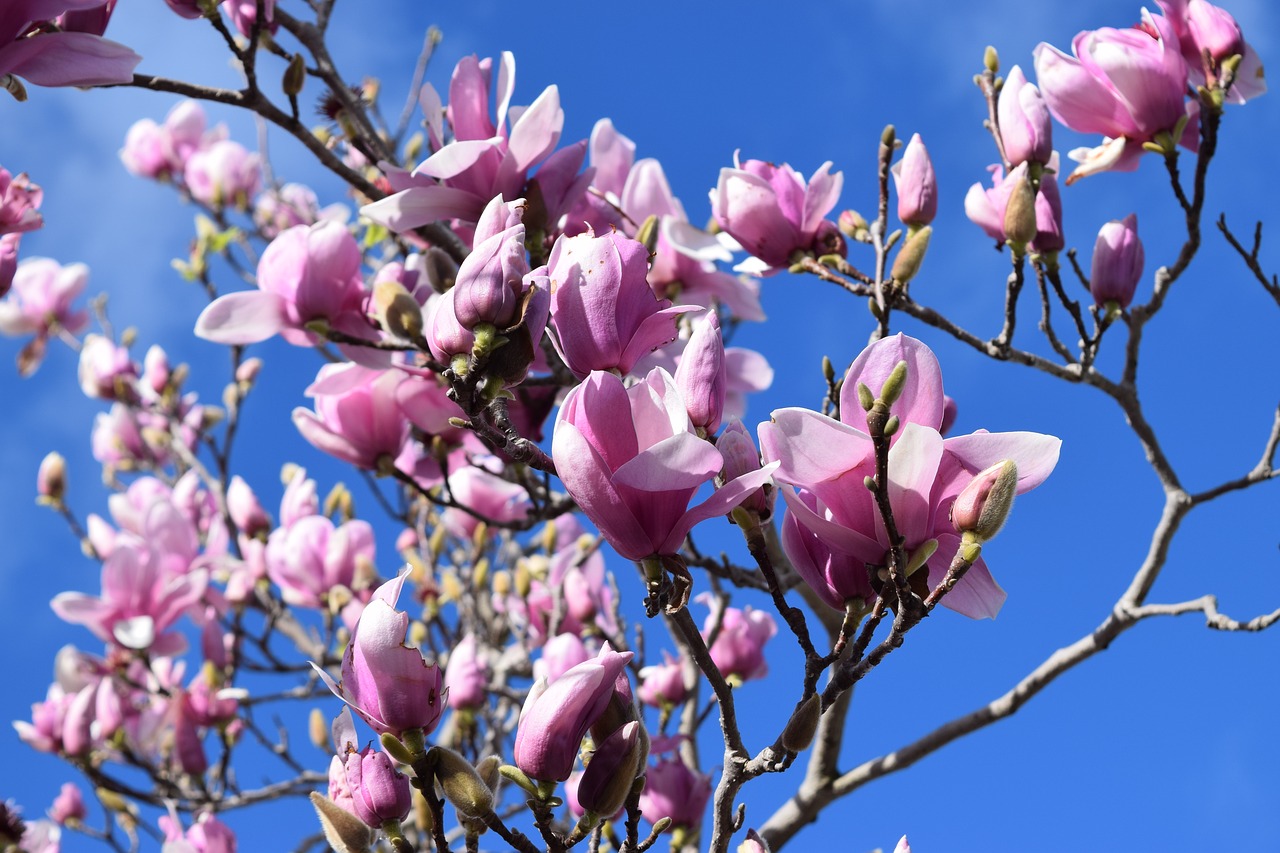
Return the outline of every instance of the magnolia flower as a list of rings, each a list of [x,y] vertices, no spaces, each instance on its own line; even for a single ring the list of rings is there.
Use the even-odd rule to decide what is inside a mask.
[[[1145,142],[1153,141],[1158,134],[1172,131],[1188,115],[1186,97],[1188,74],[1174,26],[1169,19],[1143,11],[1143,27],[1118,30],[1110,28],[1080,32],[1073,41],[1073,57],[1043,42],[1035,50],[1035,65],[1041,93],[1052,114],[1067,127],[1082,133],[1101,133],[1106,139],[1097,148],[1073,150],[1069,156],[1081,164],[1067,179],[1067,183],[1106,170],[1129,171],[1136,169]],[[1197,139],[1191,125],[1179,142],[1194,151]]]
[[[514,763],[533,779],[563,781],[570,776],[583,737],[608,706],[613,696],[615,682],[632,656],[631,652],[616,653],[606,644],[597,657],[577,665],[549,684],[540,679],[530,691],[521,712],[514,747]]]
[[[33,24],[43,23],[68,12],[103,6],[101,0],[8,0],[0,8],[0,85],[18,93],[22,92],[21,85],[11,81],[11,75],[41,86],[87,86],[128,83],[141,57],[129,48],[91,33],[41,28],[35,34],[27,35]]]
[[[442,691],[442,673],[435,664],[428,664],[419,650],[404,645],[410,616],[394,608],[406,578],[406,573],[379,586],[354,628],[341,664],[341,682],[336,682],[316,664],[311,665],[332,692],[346,703],[379,733],[389,733],[399,737],[409,729],[421,729],[426,735],[434,730],[443,712],[447,697]]]
[[[699,487],[724,469],[724,457],[710,444],[698,438],[672,376],[658,367],[628,390],[617,376],[597,370],[568,394],[558,415],[552,447],[557,470],[569,493],[615,549],[625,558],[635,560],[678,551],[686,534],[700,521],[726,513],[768,480],[774,466],[768,466],[725,483],[709,499],[691,508],[688,504]]]
[[[768,275],[788,267],[797,251],[825,254],[834,252],[844,255],[844,245],[834,224],[823,220],[838,201],[843,179],[842,173],[829,174],[830,162],[824,163],[807,182],[786,163],[779,166],[759,160],[740,161],[736,152],[733,167],[721,169],[717,187],[711,191],[712,214],[720,226],[755,258],[737,267],[739,271]]]
[[[854,558],[840,567],[820,560],[814,551],[807,561],[793,542],[792,552],[802,557],[797,569],[807,578],[826,601],[841,610],[843,599],[863,594],[858,566],[884,566],[890,543],[872,493],[864,486],[864,478],[875,475],[875,456],[857,389],[860,383],[877,395],[899,362],[906,362],[906,381],[891,410],[902,424],[892,437],[888,461],[888,491],[896,525],[908,553],[929,554],[922,568],[931,587],[940,583],[961,543],[948,515],[957,496],[978,472],[1006,459],[1014,461],[1019,475],[1016,490],[1019,495],[1042,483],[1057,463],[1060,439],[1035,433],[977,433],[943,439],[940,433],[945,407],[940,366],[932,352],[921,342],[901,334],[874,342],[857,357],[846,373],[841,394],[840,421],[799,408],[775,410],[771,420],[758,428],[764,459],[779,462],[775,480],[805,490],[781,489],[789,510],[800,524],[832,550]],[[994,617],[1006,597],[980,557],[941,603],[972,618]],[[843,578],[825,576],[836,571],[848,574]]]

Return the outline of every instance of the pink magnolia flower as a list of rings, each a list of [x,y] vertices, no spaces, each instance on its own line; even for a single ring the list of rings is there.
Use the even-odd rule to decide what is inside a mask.
[[[979,184],[973,184],[966,195],[964,204],[966,216],[992,238],[1001,243],[1006,242],[1005,216],[1009,200],[1016,186],[1027,176],[1028,166],[1024,161],[1006,176],[999,165],[990,166],[993,186],[986,190]],[[1036,234],[1029,247],[1034,251],[1041,252],[1059,251],[1063,246],[1061,201],[1056,176],[1048,171],[1041,175],[1039,189],[1035,200]],[[1057,153],[1050,158],[1050,169],[1057,168]]]
[[[87,397],[109,400],[128,400],[136,398],[134,383],[137,378],[138,366],[131,360],[127,349],[116,344],[108,338],[97,334],[87,336],[81,349],[78,374],[81,388]]]
[[[158,822],[166,837],[163,853],[237,853],[237,837],[231,828],[208,812],[202,812],[193,824],[184,832],[178,819],[172,815],[162,816]]]
[[[615,374],[597,371],[569,393],[560,410],[553,437],[553,456],[559,476],[574,499],[614,548],[626,559],[639,560],[656,554],[675,554],[694,524],[725,513],[770,478],[772,465],[729,481],[705,501],[691,508],[688,504],[699,487],[724,469],[724,458],[713,446],[697,437],[672,376],[657,367],[629,390]]]
[[[577,665],[549,684],[540,680],[531,689],[521,712],[514,747],[514,763],[533,779],[563,781],[570,775],[582,740],[591,726],[609,705],[614,693],[615,682],[632,656],[631,652],[616,653],[606,644],[597,657]]]
[[[287,183],[277,189],[271,188],[260,194],[254,202],[253,220],[265,237],[272,239],[292,227],[299,225],[311,225],[324,219],[342,223],[349,218],[349,210],[342,204],[333,204],[321,209],[315,192],[305,185],[297,183]]]
[[[594,651],[589,651],[577,633],[563,632],[549,639],[542,645],[540,657],[533,662],[533,673],[535,680],[544,679],[549,683],[555,681],[574,667],[596,656]]]
[[[239,345],[259,342],[278,334],[296,346],[313,346],[316,337],[304,327],[314,321],[323,321],[335,328],[366,338],[372,333],[362,311],[366,295],[360,273],[361,257],[359,245],[343,225],[328,221],[309,226],[296,226],[281,233],[264,251],[257,270],[258,290],[226,294],[211,302],[196,320],[196,335],[222,344]]]
[[[448,479],[449,492],[457,503],[473,511],[476,515],[459,508],[449,507],[442,514],[441,521],[451,533],[463,539],[472,538],[482,518],[499,523],[515,522],[527,517],[531,504],[528,492],[525,488],[477,465],[468,465],[450,472]]]
[[[320,450],[359,467],[376,471],[398,459],[408,441],[410,425],[398,403],[397,390],[406,375],[395,369],[382,371],[350,363],[324,365],[316,380],[305,392],[315,400],[315,412],[299,407],[293,411],[294,424],[305,439]]]
[[[182,635],[167,632],[188,609],[203,597],[207,583],[207,572],[203,569],[182,570],[182,564],[190,565],[190,552],[179,544],[177,553],[169,551],[168,546],[185,538],[181,531],[189,524],[171,504],[159,500],[147,514],[147,537],[142,543],[118,540],[103,564],[101,574],[102,596],[64,591],[50,603],[58,616],[67,622],[84,625],[105,642],[136,650],[150,650],[155,655],[183,648]]]
[[[37,229],[43,226],[43,219],[38,210],[42,202],[43,194],[40,187],[32,183],[24,173],[14,176],[6,169],[0,168],[0,234],[21,233]]]
[[[1130,214],[1123,220],[1113,220],[1103,225],[1098,234],[1093,253],[1089,286],[1096,304],[1101,306],[1114,301],[1122,308],[1127,308],[1132,301],[1136,287],[1142,275],[1144,263],[1144,251],[1142,242],[1138,236],[1136,214]]]
[[[997,113],[1005,155],[1013,167],[1028,161],[1048,164],[1053,153],[1052,128],[1049,111],[1039,90],[1035,85],[1028,83],[1020,67],[1015,65],[1009,72],[1000,91],[997,104]]]
[[[898,197],[897,215],[900,221],[910,226],[921,227],[931,223],[937,212],[937,182],[932,163],[920,135],[916,133],[912,135],[901,160],[892,167],[891,171]]]
[[[408,777],[398,771],[386,753],[368,748],[347,754],[344,760],[344,769],[356,816],[372,827],[381,828],[384,822],[390,820],[401,821],[407,816],[412,804],[412,793]]]
[[[786,487],[781,490],[792,515],[831,550],[848,555],[866,566],[884,566],[889,542],[871,492],[863,484],[864,478],[874,474],[874,455],[864,411],[857,398],[857,385],[862,382],[876,395],[899,361],[907,362],[907,377],[902,393],[891,409],[903,424],[890,440],[888,490],[896,524],[909,553],[936,543],[936,549],[922,568],[931,587],[940,582],[961,542],[948,518],[952,503],[977,472],[1006,459],[1014,460],[1019,474],[1017,493],[1023,493],[1042,483],[1057,463],[1060,439],[1035,433],[978,433],[943,439],[939,431],[945,410],[941,371],[935,356],[922,342],[901,334],[875,342],[858,356],[844,378],[839,421],[804,409],[780,409],[758,430],[764,458],[781,463],[774,479],[809,492],[808,498]],[[1006,597],[980,558],[941,603],[972,618],[994,617]],[[842,609],[843,598],[856,591],[857,561],[840,569],[847,576],[814,587],[824,599]],[[824,573],[835,569],[814,560],[815,567]]]
[[[566,149],[552,156],[565,122],[557,87],[549,85],[530,106],[523,109],[510,106],[515,82],[515,60],[509,51],[500,56],[495,92],[491,58],[464,57],[455,68],[450,85],[448,109],[442,109],[440,96],[430,84],[423,87],[420,97],[428,130],[428,143],[433,153],[408,175],[384,166],[396,193],[362,208],[362,215],[399,233],[439,220],[455,219],[475,223],[487,204],[497,195],[510,199],[526,196],[525,188],[530,170],[542,163],[539,175],[556,171],[555,166],[571,165],[567,177],[577,172],[586,146]],[[447,116],[453,139],[446,145],[443,121]],[[497,100],[496,120],[490,118],[491,96]],[[568,154],[569,163],[554,162]],[[567,195],[563,187],[553,195]]]
[[[372,527],[366,521],[355,519],[336,527],[327,516],[309,515],[298,519],[273,531],[268,539],[265,555],[267,574],[281,589],[282,597],[286,603],[296,606],[318,609],[326,607],[328,594],[339,586],[356,593],[360,582],[372,574],[375,546]]]
[[[674,378],[684,400],[693,426],[704,433],[713,435],[719,427],[724,409],[728,380],[725,352],[718,315],[709,311],[704,317],[694,321],[694,330],[680,358]]]
[[[632,720],[622,725],[596,744],[585,770],[579,780],[575,793],[580,807],[603,816],[613,815],[621,810],[634,781],[647,757],[647,739],[642,736],[642,722]]]
[[[558,238],[551,252],[546,271],[551,283],[551,323],[557,348],[569,368],[580,378],[595,370],[617,370],[627,374],[644,355],[676,338],[676,316],[694,310],[694,306],[674,306],[655,297],[646,277],[648,253],[643,244],[614,232],[598,237],[589,231],[579,236]]]
[[[641,669],[637,696],[644,704],[659,708],[672,706],[681,702],[688,696],[688,690],[684,681],[683,668],[680,661],[664,649],[663,654],[663,663],[647,666]]]
[[[79,787],[73,783],[67,782],[62,785],[59,794],[53,803],[49,811],[50,818],[59,824],[82,822],[87,815],[87,810]]]
[[[768,669],[764,654],[764,646],[777,632],[776,622],[768,612],[749,607],[740,608],[727,607],[721,616],[714,605],[702,629],[704,638],[709,637],[718,619],[721,629],[709,650],[713,660],[725,678],[737,683],[748,680],[762,678],[767,675]],[[712,603],[705,594],[698,598],[705,603]]]
[[[409,729],[422,729],[426,735],[434,730],[443,712],[447,696],[441,692],[443,674],[435,664],[428,664],[419,650],[404,645],[410,616],[394,608],[407,574],[402,574],[379,587],[354,628],[341,664],[341,682],[336,682],[316,664],[311,664],[332,692],[348,705],[379,733],[389,733],[399,737]]]
[[[443,683],[447,693],[449,707],[460,710],[473,710],[483,706],[486,700],[490,674],[489,662],[480,651],[474,633],[469,633],[450,651],[444,672]]]
[[[88,268],[82,264],[61,265],[50,259],[32,258],[19,264],[12,279],[12,288],[7,298],[0,303],[0,333],[11,336],[32,335],[42,343],[62,331],[76,335],[88,325],[88,312],[73,307],[72,303],[83,292],[88,279]],[[39,346],[32,351],[33,359],[26,364],[28,374],[39,366],[43,346]]]
[[[701,773],[689,768],[679,757],[673,756],[662,759],[647,768],[645,787],[640,796],[639,805],[645,819],[653,823],[666,816],[672,819],[673,826],[688,828],[700,826],[712,788],[710,775]]]
[[[187,188],[196,200],[215,208],[227,206],[243,210],[248,209],[250,200],[257,191],[261,178],[261,156],[250,152],[239,143],[228,139],[221,139],[192,153],[185,165],[183,176]]]
[[[129,48],[87,32],[48,31],[44,28],[28,36],[33,24],[41,24],[68,12],[91,9],[102,5],[102,0],[9,0],[0,7],[0,85],[5,85],[10,75],[23,78],[34,84],[44,86],[89,86],[128,82],[132,80],[132,70],[142,58]]]
[[[590,138],[589,163],[594,172],[590,189],[565,218],[565,234],[575,235],[589,229],[602,233],[615,229],[632,238],[650,215],[658,217],[658,240],[647,280],[657,296],[710,308],[722,302],[736,318],[757,321],[765,319],[759,301],[759,283],[718,270],[715,261],[729,261],[733,256],[719,238],[691,225],[681,203],[672,192],[660,162],[649,157],[635,162],[635,143],[617,131],[608,118],[597,121]]]
[[[1107,170],[1130,171],[1136,169],[1145,144],[1162,132],[1171,132],[1188,113],[1186,99],[1188,74],[1174,26],[1170,19],[1143,11],[1143,27],[1118,30],[1110,28],[1080,32],[1073,41],[1073,57],[1043,42],[1035,50],[1035,65],[1041,93],[1052,114],[1067,127],[1082,133],[1101,133],[1105,138],[1101,146],[1069,152],[1072,159],[1082,164],[1067,178],[1068,184],[1082,177]],[[1190,127],[1179,142],[1195,151],[1196,134]]]
[[[843,244],[835,225],[824,220],[838,200],[843,180],[842,173],[829,174],[830,162],[824,163],[807,182],[787,164],[779,166],[759,160],[740,161],[736,152],[733,167],[721,169],[717,187],[710,194],[713,215],[721,228],[741,244],[755,259],[738,266],[739,271],[768,275],[788,267],[797,251],[825,254],[835,251],[843,255]]]
[[[225,127],[206,133],[206,116],[199,102],[189,99],[180,102],[170,109],[161,125],[148,117],[134,123],[127,132],[124,145],[118,155],[129,173],[142,177],[159,180],[182,176],[188,161],[197,150],[209,146],[226,136]]]
[[[1208,51],[1216,66],[1234,54],[1242,57],[1234,82],[1226,94],[1228,101],[1241,103],[1265,93],[1267,89],[1261,61],[1255,49],[1245,41],[1239,25],[1229,12],[1204,0],[1156,0],[1177,34],[1183,57],[1187,65],[1189,82],[1193,87],[1206,84],[1206,70],[1217,71],[1205,68],[1203,52]]]

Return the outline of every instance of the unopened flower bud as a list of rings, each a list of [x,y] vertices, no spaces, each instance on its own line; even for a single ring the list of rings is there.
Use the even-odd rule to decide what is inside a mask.
[[[724,348],[718,316],[713,310],[695,321],[693,333],[682,355],[674,377],[694,427],[711,435],[719,428],[724,407],[728,379]]]
[[[886,406],[892,406],[898,399],[904,390],[908,372],[907,361],[903,360],[897,363],[882,387],[879,398]]]
[[[347,782],[350,787],[357,816],[371,827],[381,827],[385,821],[402,821],[408,814],[412,804],[410,784],[407,776],[397,770],[386,752],[366,748],[362,751],[349,753],[344,764]]]
[[[1123,220],[1111,220],[1100,229],[1095,245],[1090,278],[1090,291],[1099,306],[1115,301],[1121,308],[1127,308],[1132,301],[1137,284],[1142,275],[1144,263],[1144,249],[1137,233],[1136,214],[1131,214]]]
[[[310,795],[311,801],[317,813],[326,839],[331,847],[340,853],[367,853],[374,838],[372,829],[359,818],[320,793],[313,791]]]
[[[839,214],[837,225],[840,231],[848,237],[855,240],[862,241],[868,237],[868,224],[864,217],[856,211],[851,209],[846,209]]]
[[[422,339],[424,327],[423,317],[421,307],[400,282],[392,280],[381,280],[374,286],[373,301],[377,318],[384,330],[397,337],[409,341],[417,341]]]
[[[246,360],[239,365],[236,371],[235,378],[238,383],[245,385],[252,385],[256,380],[262,368],[263,364],[262,359],[253,357]]]
[[[998,54],[995,48],[989,45],[984,50],[983,64],[986,70],[994,74],[999,73],[999,63]]]
[[[1036,225],[1036,211],[1035,207],[1036,191],[1032,185],[1024,162],[1011,176],[1018,174],[1006,208],[1003,226],[1007,241],[1014,247],[1024,247],[1035,238],[1037,232]]]
[[[37,477],[37,490],[39,502],[48,504],[55,507],[61,506],[65,492],[66,484],[66,465],[64,457],[56,452],[50,452],[44,458],[39,467]]]
[[[951,508],[951,521],[958,532],[971,534],[980,542],[988,541],[996,535],[1008,516],[1016,493],[1018,478],[1017,465],[1011,460],[1005,460],[982,471],[963,489]]]
[[[822,712],[820,695],[815,692],[794,711],[783,730],[781,737],[781,743],[784,749],[794,753],[798,753],[808,748],[814,737]]]
[[[755,829],[750,829],[747,834],[746,838],[739,846],[738,853],[772,853],[771,849]]]
[[[910,282],[918,273],[927,250],[932,231],[930,226],[925,226],[909,236],[896,256],[890,273],[894,279],[904,284]]]
[[[936,176],[926,148],[918,132],[912,136],[900,161],[892,167],[891,172],[898,195],[898,218],[905,224],[915,227],[928,225],[936,215],[937,207]]]
[[[429,756],[434,762],[436,777],[446,797],[462,817],[482,818],[491,812],[494,800],[493,792],[473,765],[459,754],[443,747],[437,746],[431,749]]]
[[[300,52],[292,56],[283,76],[282,89],[286,95],[292,97],[297,95],[302,91],[306,77],[305,58]]]
[[[657,216],[650,214],[640,226],[636,233],[636,239],[644,245],[652,257],[655,253],[657,248],[658,239],[660,232],[660,221]]]
[[[579,804],[588,811],[604,816],[612,816],[623,806],[643,761],[647,756],[647,740],[640,737],[642,724],[633,720],[615,731],[597,746],[579,782],[577,794]]]

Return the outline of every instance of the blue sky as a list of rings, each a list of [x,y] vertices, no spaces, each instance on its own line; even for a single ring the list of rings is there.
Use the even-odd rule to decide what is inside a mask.
[[[786,162],[807,175],[828,159],[846,176],[841,206],[873,211],[875,150],[883,125],[922,134],[938,169],[941,206],[930,252],[912,293],[983,335],[998,332],[1007,261],[963,215],[963,194],[995,158],[973,77],[987,43],[1031,74],[1031,49],[1042,39],[1065,49],[1077,30],[1136,21],[1139,6],[1100,0],[1062,4],[986,0],[976,3],[735,4],[729,16],[710,4],[666,3],[541,15],[497,1],[443,5],[381,1],[340,4],[333,49],[348,76],[380,76],[389,114],[399,110],[425,26],[435,22],[446,35],[428,76],[442,91],[459,56],[516,52],[516,103],[530,103],[547,84],[558,84],[566,116],[565,143],[584,137],[604,115],[637,143],[639,157],[657,157],[695,223],[709,215],[706,193],[733,155]],[[1223,635],[1191,616],[1146,623],[1047,689],[1017,715],[837,803],[795,843],[867,852],[908,832],[917,851],[1269,849],[1280,835],[1280,750],[1273,737],[1280,634]],[[1009,527],[985,554],[1010,599],[995,622],[974,622],[942,612],[858,688],[841,762],[845,769],[903,744],[1003,693],[1034,666],[1102,621],[1141,560],[1160,508],[1160,491],[1118,409],[1091,389],[1064,386],[1024,368],[985,361],[927,329],[908,323],[941,357],[947,392],[960,402],[959,430],[1035,430],[1063,437],[1062,460],[1048,483],[1019,502]],[[154,341],[193,366],[194,388],[216,401],[226,354],[188,334],[203,298],[169,268],[190,240],[190,216],[165,189],[129,177],[115,156],[128,126],[140,116],[160,119],[175,101],[156,93],[40,90],[25,105],[0,101],[0,164],[44,186],[46,228],[23,239],[22,254],[91,265],[90,293],[107,290],[114,324],[140,328],[138,356]],[[1142,369],[1144,405],[1191,490],[1246,472],[1257,461],[1280,391],[1273,340],[1278,311],[1211,227],[1220,210],[1242,232],[1275,212],[1270,174],[1280,117],[1274,94],[1228,111],[1206,211],[1205,247],[1148,334]],[[31,503],[36,466],[46,450],[60,449],[71,462],[72,504],[81,513],[106,511],[87,440],[96,405],[77,390],[74,356],[56,348],[34,381],[0,370],[7,415],[1,422],[0,643],[13,651],[0,717],[23,720],[46,689],[56,648],[68,641],[94,648],[91,636],[58,622],[45,603],[64,589],[97,590],[97,574],[55,517]],[[1272,483],[1199,509],[1186,522],[1151,600],[1169,603],[1215,592],[1225,613],[1244,619],[1280,607],[1279,485]],[[750,404],[750,426],[780,406],[819,405],[821,356],[843,365],[860,350],[871,328],[862,303],[808,278],[781,276],[763,282],[766,325],[741,328],[736,342],[766,352],[780,379]],[[1150,157],[1136,174],[1095,176],[1063,190],[1067,241],[1087,262],[1098,226],[1136,211],[1148,261],[1141,299],[1157,266],[1171,262],[1182,239],[1164,171]],[[270,343],[260,351],[269,365],[246,428],[260,448],[246,457],[269,508],[278,499],[277,466],[293,458],[330,483],[342,473],[297,438],[287,418],[316,366],[307,353]],[[123,2],[109,33],[145,56],[139,71],[234,86],[212,31],[174,16],[157,0]],[[5,727],[0,797],[17,797],[33,815],[48,806],[65,776],[58,761],[31,753]],[[1280,9],[1256,0],[1227,4],[1265,61],[1280,51]],[[739,694],[750,744],[761,745],[776,731],[783,706],[766,683],[748,683]],[[313,184],[326,204],[340,191],[296,146],[271,135],[276,174]],[[748,824],[761,822],[798,780],[790,773],[748,787]],[[769,650],[775,674],[794,672],[797,652],[780,636]],[[210,109],[246,145],[258,132],[246,117]],[[1058,127],[1054,141],[1062,152],[1091,141]],[[1263,266],[1280,271],[1280,250],[1267,241]],[[1021,315],[1020,340],[1032,340],[1037,314]],[[20,344],[4,342],[0,365],[9,363]],[[631,570],[614,557],[625,595]]]

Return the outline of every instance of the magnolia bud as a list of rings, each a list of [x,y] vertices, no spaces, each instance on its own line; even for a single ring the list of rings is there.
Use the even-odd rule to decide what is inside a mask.
[[[55,507],[61,506],[65,492],[66,484],[66,465],[64,457],[56,452],[50,452],[44,458],[39,466],[37,478],[37,490],[39,502],[48,504]]]
[[[1034,239],[1037,233],[1035,204],[1036,190],[1032,185],[1024,164],[1014,171],[1020,172],[1008,201],[1005,213],[1003,228],[1007,241],[1015,247],[1024,247]]]
[[[771,853],[771,849],[755,829],[750,829],[747,834],[746,838],[739,846],[738,853]]]
[[[1099,306],[1115,301],[1121,308],[1127,308],[1132,301],[1137,284],[1142,275],[1144,264],[1144,249],[1137,233],[1136,214],[1131,214],[1123,220],[1113,220],[1103,225],[1098,234],[1094,249],[1090,281],[1090,291]]]
[[[373,830],[353,814],[314,790],[310,795],[311,801],[317,813],[326,839],[332,848],[340,853],[367,853],[374,838]]]
[[[403,285],[393,280],[381,280],[374,286],[373,301],[378,319],[384,330],[401,339],[411,341],[422,340],[424,325],[421,307]]]
[[[292,56],[283,76],[282,89],[287,96],[294,97],[302,91],[306,78],[305,57],[299,53]]]
[[[455,807],[462,817],[482,818],[492,811],[494,796],[491,789],[474,766],[459,754],[443,747],[437,746],[430,749],[429,756],[434,762],[435,774],[446,799]]]
[[[930,226],[925,226],[909,236],[895,258],[891,271],[892,278],[902,283],[907,283],[915,277],[919,270],[928,247],[932,231]]]
[[[951,507],[951,519],[956,531],[963,533],[970,533],[980,542],[988,541],[996,535],[1008,516],[1016,493],[1018,478],[1017,465],[1011,460],[1006,460],[981,471],[961,492]]]
[[[903,392],[908,372],[907,362],[904,360],[897,363],[882,387],[879,398],[886,406],[891,406],[896,402]]]
[[[802,752],[812,743],[822,712],[820,696],[815,692],[793,712],[781,735],[781,743],[784,749],[794,753]]]

